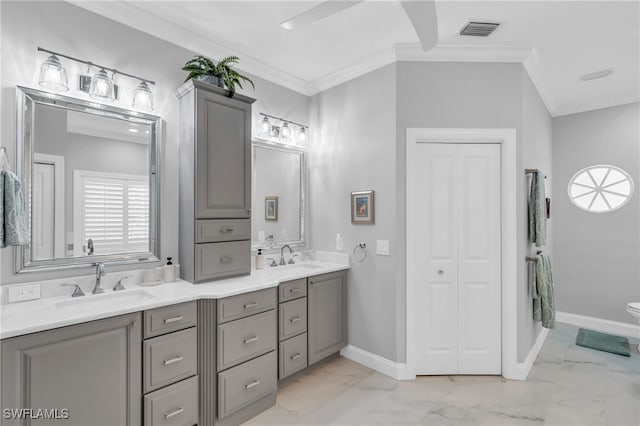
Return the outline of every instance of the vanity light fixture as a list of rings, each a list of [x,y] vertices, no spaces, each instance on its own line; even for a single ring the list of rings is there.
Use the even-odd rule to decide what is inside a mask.
[[[259,138],[283,143],[303,145],[306,143],[307,139],[306,129],[309,127],[292,121],[260,112],[259,114],[264,117],[260,122],[260,124],[257,136]],[[279,125],[273,124],[270,119],[281,124]]]
[[[59,59],[55,54],[51,54],[42,65],[40,70],[39,83],[41,86],[58,91],[67,91],[69,90],[67,77],[65,68],[61,64]]]
[[[132,107],[147,111],[153,111],[153,94],[148,85],[155,85],[154,81],[101,65],[38,47],[38,51],[49,53],[50,55],[41,68],[39,83],[45,87],[60,91],[67,91],[68,87],[65,68],[61,65],[58,57],[62,57],[88,66],[86,75],[80,75],[78,81],[78,89],[87,93],[93,98],[111,102],[118,99],[118,86],[114,83],[115,75],[121,75],[141,81],[134,93]],[[91,67],[96,67],[99,71],[91,76]],[[111,77],[107,73],[111,71]]]

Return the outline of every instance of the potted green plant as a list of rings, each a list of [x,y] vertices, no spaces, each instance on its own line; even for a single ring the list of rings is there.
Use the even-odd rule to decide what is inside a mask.
[[[255,90],[255,86],[252,80],[237,71],[231,67],[239,62],[238,56],[228,56],[219,60],[217,63],[201,55],[197,55],[185,64],[182,70],[189,72],[185,82],[193,78],[207,82],[226,89],[226,96],[233,97],[236,90],[236,85],[243,89],[242,82],[249,82]]]

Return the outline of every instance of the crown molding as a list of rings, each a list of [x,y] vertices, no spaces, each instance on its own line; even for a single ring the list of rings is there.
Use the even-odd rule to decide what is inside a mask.
[[[400,43],[395,45],[396,57],[398,61],[432,61],[455,62],[522,62],[528,57],[532,50],[531,46],[509,45],[452,45],[440,44],[429,50],[424,52],[419,44],[415,43]]]
[[[537,53],[535,49],[532,49],[530,53],[522,63],[525,70],[528,74],[530,79],[551,116],[553,117],[557,116],[557,106],[548,88],[541,75],[541,70]]]
[[[314,81],[309,84],[310,91],[312,95],[316,94],[363,75],[389,64],[396,62],[395,48],[385,48],[349,66],[340,69],[333,72]]]
[[[554,117],[569,115],[579,113],[628,104],[640,102],[640,92],[625,92],[603,98],[600,99],[561,105],[558,108]]]
[[[223,46],[200,34],[190,29],[139,8],[129,2],[117,1],[108,1],[64,0],[69,3],[84,9],[151,35],[175,45],[209,56],[216,56],[220,57],[234,54],[232,47]],[[242,71],[260,77],[308,96],[312,94],[310,84],[306,81],[291,75],[269,65],[250,55],[242,53]]]

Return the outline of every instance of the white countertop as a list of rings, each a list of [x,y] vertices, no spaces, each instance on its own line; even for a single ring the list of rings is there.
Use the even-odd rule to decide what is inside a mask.
[[[2,305],[0,328],[0,339],[46,330],[169,305],[201,299],[217,299],[277,286],[280,282],[348,269],[348,263],[327,261],[310,261],[293,265],[280,266],[261,270],[253,270],[250,275],[197,284],[192,284],[181,280],[171,283],[165,283],[155,286],[128,285],[126,290],[115,292],[107,289],[105,293],[96,295],[88,294],[84,297],[72,298],[68,295]]]

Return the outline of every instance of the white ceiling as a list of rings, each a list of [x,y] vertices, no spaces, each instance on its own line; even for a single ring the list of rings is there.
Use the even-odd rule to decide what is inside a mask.
[[[241,57],[241,69],[307,94],[313,94],[383,65],[399,60],[437,60],[523,62],[552,115],[560,115],[631,102],[640,100],[640,3],[636,1],[436,1],[439,44],[427,53],[421,51],[413,24],[397,0],[368,0],[305,27],[287,31],[279,24],[320,3],[320,1],[122,1],[96,2],[81,0],[69,0],[75,4],[158,37],[214,58],[233,53]],[[456,34],[469,19],[501,22],[499,29],[488,38],[463,37]],[[578,76],[607,68],[616,69],[610,77],[581,83]],[[432,16],[414,17],[413,22],[432,21]]]

